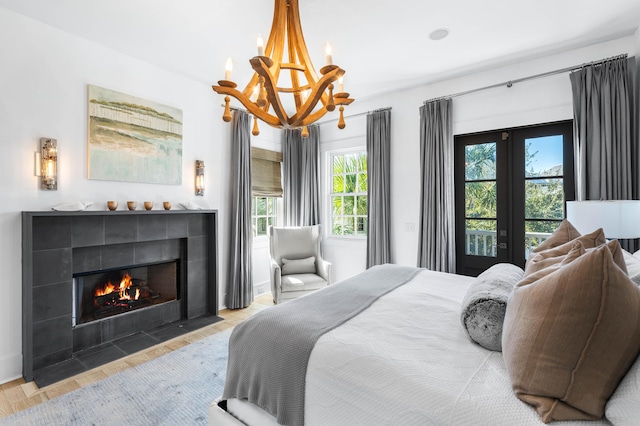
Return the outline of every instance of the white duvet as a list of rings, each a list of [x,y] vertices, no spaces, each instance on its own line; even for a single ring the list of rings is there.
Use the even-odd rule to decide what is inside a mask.
[[[498,426],[543,425],[534,409],[515,397],[503,362],[502,353],[489,351],[470,341],[464,332],[460,320],[461,301],[474,278],[425,270],[410,282],[387,294],[359,315],[321,337],[311,353],[306,378],[305,426],[383,426],[436,425],[440,426],[483,425]],[[246,402],[232,399],[228,401],[229,412],[249,425],[277,425],[275,419],[259,408]],[[607,420],[552,423],[561,426],[585,425],[590,426],[612,425]]]
[[[473,278],[424,270],[413,280],[375,302],[369,309],[320,338],[311,354],[306,378],[305,426],[330,425],[542,425],[535,410],[515,397],[500,352],[492,352],[471,342],[463,331],[460,319],[460,304]],[[607,421],[592,422],[562,422],[561,425],[611,425]]]

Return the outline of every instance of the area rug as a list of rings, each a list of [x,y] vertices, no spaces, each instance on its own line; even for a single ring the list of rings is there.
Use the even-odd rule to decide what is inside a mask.
[[[0,420],[0,425],[186,425],[206,425],[208,420],[208,407],[215,398],[222,395],[228,356],[228,343],[231,328],[183,347],[177,350],[79,389]]]

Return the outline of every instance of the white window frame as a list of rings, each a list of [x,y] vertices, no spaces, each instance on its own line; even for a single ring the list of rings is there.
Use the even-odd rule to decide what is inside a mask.
[[[326,213],[327,221],[326,234],[327,238],[336,239],[341,239],[355,241],[362,241],[367,239],[367,232],[366,225],[364,233],[356,233],[353,235],[339,235],[333,234],[333,197],[346,194],[352,195],[356,197],[361,196],[368,196],[367,192],[337,193],[333,193],[333,160],[334,156],[341,155],[359,154],[362,153],[367,157],[366,146],[358,146],[344,149],[330,150],[326,152],[326,163],[327,177],[326,181],[327,195],[327,206]],[[342,217],[349,216],[354,216],[354,226],[357,226],[357,219],[358,215],[344,215],[343,213]],[[354,207],[357,207],[357,197],[354,201]],[[367,165],[367,171],[363,173],[367,176],[368,170],[368,163]],[[357,177],[356,184],[357,186]]]
[[[251,216],[252,236],[254,241],[259,240],[266,240],[268,236],[268,223],[267,226],[267,232],[263,235],[257,235],[257,222],[259,218],[267,218],[271,217],[272,221],[272,226],[277,226],[279,222],[279,218],[278,213],[280,209],[279,206],[280,203],[278,202],[279,198],[275,197],[252,196],[251,211]],[[272,215],[257,215],[257,206],[256,199],[258,198],[263,198],[272,200],[273,206]]]

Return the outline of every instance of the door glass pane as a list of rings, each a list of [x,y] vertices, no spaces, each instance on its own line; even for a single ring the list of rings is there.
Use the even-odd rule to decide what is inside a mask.
[[[527,258],[533,249],[549,237],[561,222],[559,221],[525,221],[525,253]]]
[[[496,181],[489,181],[487,182],[467,182],[465,185],[465,216],[468,218],[496,218],[497,204]]]
[[[564,172],[563,155],[564,138],[561,134],[541,137],[525,139],[525,219],[555,219],[555,221],[538,220],[538,221],[525,220],[525,254],[527,258],[533,249],[550,236],[564,217],[564,181],[562,177]]]
[[[465,147],[465,180],[487,180],[496,178],[496,142],[488,142],[488,143],[469,145]]]
[[[563,135],[554,135],[542,137],[525,139],[525,177],[552,176],[563,176]]]
[[[564,190],[562,177],[552,179],[529,179],[525,181],[525,219],[563,219],[564,215]]]
[[[465,226],[465,254],[470,255],[496,257],[497,253],[497,245],[496,220],[489,220],[467,219]]]

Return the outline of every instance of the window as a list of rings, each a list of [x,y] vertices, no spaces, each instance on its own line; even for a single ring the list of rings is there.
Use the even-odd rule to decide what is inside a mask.
[[[331,180],[331,192],[330,196],[331,208],[331,236],[357,237],[367,237],[367,167],[366,150],[355,151],[330,154]]]
[[[252,159],[251,163],[252,181],[252,208],[251,212],[252,228],[253,238],[266,236],[268,231],[269,226],[273,226],[277,225],[277,213],[276,204],[277,198],[282,197],[281,169],[282,153],[255,147],[251,147],[251,151]]]
[[[253,237],[267,236],[268,227],[276,225],[276,198],[272,197],[252,197],[252,223]]]

